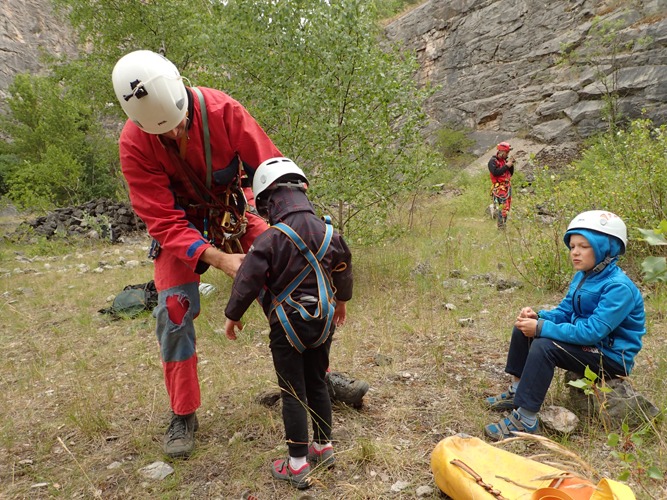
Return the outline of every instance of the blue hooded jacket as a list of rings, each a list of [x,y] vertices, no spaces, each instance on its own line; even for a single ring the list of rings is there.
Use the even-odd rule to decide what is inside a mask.
[[[565,242],[569,245],[569,235],[579,234],[585,237],[593,248],[596,258],[596,267],[588,272],[580,271],[575,274],[566,296],[554,310],[540,310],[536,336],[578,345],[595,346],[607,357],[625,369],[628,376],[634,365],[634,359],[642,346],[642,337],[645,333],[645,315],[643,299],[639,290],[629,277],[615,264],[621,249],[620,241],[616,238],[599,232],[585,229],[572,229],[565,234]]]

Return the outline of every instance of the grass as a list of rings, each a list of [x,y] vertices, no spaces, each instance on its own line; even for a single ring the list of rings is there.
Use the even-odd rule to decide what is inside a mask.
[[[197,321],[199,365],[202,399],[196,453],[187,461],[169,461],[161,453],[161,438],[168,422],[168,408],[151,315],[116,322],[98,313],[125,285],[150,281],[153,270],[145,258],[149,240],[138,238],[122,245],[88,242],[66,243],[39,241],[27,247],[5,242],[0,249],[0,347],[4,361],[0,366],[0,498],[239,498],[248,490],[260,499],[301,498],[301,494],[272,479],[267,468],[271,460],[286,455],[279,404],[268,409],[254,401],[258,394],[277,386],[268,348],[268,328],[259,308],[253,305],[238,341],[229,343],[222,332],[223,312],[231,282],[220,273],[208,272],[202,279],[217,286],[217,294],[202,299],[202,312]],[[503,390],[508,382],[503,370],[512,320],[523,305],[557,304],[563,293],[540,289],[522,278],[514,266],[525,250],[525,233],[532,223],[518,209],[506,232],[497,232],[494,221],[485,218],[487,176],[473,178],[462,197],[435,196],[423,201],[415,217],[418,222],[408,236],[369,248],[354,248],[355,295],[348,308],[350,321],[336,333],[332,349],[332,368],[367,379],[372,386],[361,411],[339,405],[333,410],[337,468],[318,472],[310,497],[342,499],[414,498],[418,487],[430,485],[434,492],[423,498],[442,498],[430,475],[430,454],[439,440],[458,431],[481,437],[483,425],[498,417],[484,410],[480,399]],[[632,377],[634,386],[661,408],[667,407],[666,291],[660,287],[646,287],[649,332]],[[588,418],[572,436],[549,436],[576,453],[601,474],[617,478],[624,465],[610,456],[601,424]],[[642,446],[642,452],[664,471],[667,465],[664,430],[660,426]],[[655,481],[632,478],[629,483],[639,498],[662,498],[666,487]],[[156,461],[168,461],[175,471],[163,481],[147,480],[138,471]],[[551,387],[548,404],[568,405],[561,377]],[[520,280],[523,286],[498,292],[493,281],[500,278]],[[530,205],[529,198],[516,194],[515,206]],[[399,494],[390,490],[399,480],[409,483]],[[515,451],[529,455],[530,445],[520,444]],[[472,325],[462,325],[460,320],[471,318]],[[380,354],[387,363],[375,363]]]

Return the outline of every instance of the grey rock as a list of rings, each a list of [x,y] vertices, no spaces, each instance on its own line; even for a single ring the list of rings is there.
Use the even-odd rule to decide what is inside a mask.
[[[391,487],[391,491],[394,492],[398,492],[402,491],[407,488],[410,484],[409,482],[403,481],[396,481]]]
[[[376,353],[374,357],[374,363],[378,366],[388,366],[392,364],[393,363],[393,359],[392,358],[380,353]]]
[[[433,494],[433,488],[429,486],[423,485],[424,486],[419,486],[416,490],[416,495],[418,498],[425,497],[429,496]]]
[[[539,413],[540,422],[548,430],[562,434],[570,434],[576,429],[579,423],[579,418],[571,411],[563,407],[550,405],[542,408]]]
[[[506,140],[521,131],[529,131],[530,136],[545,143],[560,143],[587,137],[599,130],[596,121],[604,126],[595,112],[606,92],[600,82],[600,75],[606,75],[610,81],[617,77],[617,89],[630,112],[625,117],[638,116],[642,108],[647,109],[647,116],[660,125],[667,120],[666,80],[667,52],[667,18],[659,15],[664,10],[664,3],[657,0],[633,4],[632,10],[622,1],[600,14],[598,1],[592,0],[543,2],[538,0],[458,0],[445,2],[429,0],[386,26],[385,36],[417,54],[420,65],[418,80],[439,87],[428,102],[431,131],[442,125],[467,127],[476,131],[470,138],[477,140],[481,150],[490,145],[480,133],[501,136],[497,140]],[[564,47],[573,47],[581,52],[590,45],[592,20],[597,16],[604,22],[618,20],[625,26],[617,32],[620,43],[630,42],[631,48],[615,54],[581,54],[595,60],[584,64],[561,64]]]
[[[158,480],[162,480],[175,471],[170,465],[160,461],[158,461],[140,469],[139,472],[145,477],[151,479]]]
[[[613,379],[604,384],[612,391],[599,393],[599,395],[586,395],[584,391],[568,384],[570,408],[579,415],[583,417],[591,416],[602,419],[610,425],[620,426],[623,422],[627,422],[630,426],[638,426],[658,416],[661,411],[643,395],[633,388],[629,379]],[[583,378],[572,372],[567,372],[565,376],[566,382]],[[604,410],[600,410],[601,403],[604,403]]]
[[[137,217],[129,204],[122,202],[105,199],[99,199],[90,201],[77,207],[58,208],[38,218],[24,222],[17,228],[11,236],[18,240],[24,239],[34,233],[49,238],[58,236],[75,235],[96,239],[104,238],[116,243],[123,236],[146,231],[145,224]]]
[[[55,19],[55,15],[50,1],[40,0],[4,0],[0,5],[0,39],[2,43],[0,50],[0,100],[6,96],[5,91],[16,74],[26,72],[34,74],[39,74],[45,69],[40,56],[42,50],[51,55],[76,55],[75,37],[66,24]]]

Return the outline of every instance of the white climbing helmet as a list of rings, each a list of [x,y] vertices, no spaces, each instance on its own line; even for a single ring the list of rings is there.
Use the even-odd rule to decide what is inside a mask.
[[[112,80],[115,93],[122,108],[130,119],[143,130],[150,134],[160,134],[168,132],[178,126],[186,115],[188,104],[186,89],[176,66],[160,54],[147,50],[138,50],[125,55],[116,64],[112,73]]]
[[[602,210],[593,210],[580,213],[571,221],[567,229],[564,239],[565,244],[569,247],[570,234],[568,232],[575,229],[588,229],[612,236],[617,238],[622,242],[621,254],[625,253],[627,242],[627,229],[625,224],[621,218],[613,213]]]
[[[253,192],[256,200],[260,198],[262,193],[275,182],[279,180],[283,177],[290,174],[295,174],[300,177],[304,183],[308,184],[308,179],[304,173],[293,161],[288,158],[282,157],[276,157],[267,160],[261,163],[255,172],[253,179]]]

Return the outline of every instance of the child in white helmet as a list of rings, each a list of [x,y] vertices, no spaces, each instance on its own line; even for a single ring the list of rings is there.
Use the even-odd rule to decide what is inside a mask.
[[[512,334],[505,371],[514,378],[508,392],[486,399],[486,404],[493,410],[512,410],[504,420],[485,426],[485,434],[492,439],[501,440],[512,436],[513,431],[535,433],[538,429],[537,414],[545,398],[557,366],[583,376],[586,366],[605,379],[629,375],[633,367],[635,357],[643,345],[641,339],[645,332],[645,316],[643,298],[638,288],[616,264],[618,256],[625,252],[627,241],[627,230],[623,221],[611,212],[596,210],[581,213],[572,220],[564,236],[564,242],[570,250],[570,257],[576,272],[566,296],[555,309],[536,312],[530,307],[523,308],[516,320]]]
[[[241,317],[258,296],[270,325],[270,347],[282,398],[282,411],[289,457],[272,462],[271,473],[275,478],[286,481],[297,488],[304,489],[310,486],[311,463],[329,467],[335,462],[331,440],[331,405],[326,380],[332,336],[336,326],[342,325],[346,319],[346,303],[352,296],[351,253],[344,240],[333,228],[329,220],[318,218],[306,195],[307,179],[302,170],[287,158],[273,158],[262,163],[254,174],[253,189],[259,214],[268,218],[271,227],[256,238],[238,271],[225,312],[227,319],[225,326],[226,337],[236,340],[236,329],[242,329]],[[308,416],[313,426],[313,441],[309,445]]]

